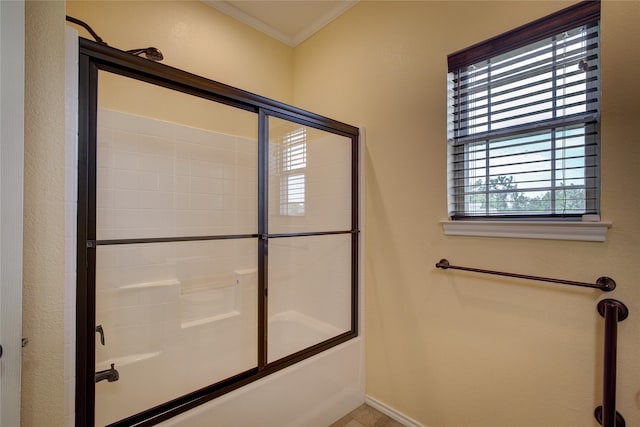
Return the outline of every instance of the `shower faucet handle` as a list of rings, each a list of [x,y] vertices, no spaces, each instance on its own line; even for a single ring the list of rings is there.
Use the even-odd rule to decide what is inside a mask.
[[[96,325],[95,331],[100,334],[100,342],[102,346],[105,346],[105,342],[103,326],[102,325],[98,325],[97,327]]]

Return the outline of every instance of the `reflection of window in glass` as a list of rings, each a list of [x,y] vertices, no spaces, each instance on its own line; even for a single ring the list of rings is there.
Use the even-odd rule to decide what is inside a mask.
[[[280,168],[281,172],[280,189],[280,214],[288,216],[303,216],[305,213],[305,191],[306,149],[306,128],[300,128],[285,135],[282,142],[282,146]]]
[[[599,52],[599,2],[585,2],[568,13],[558,13],[531,24],[449,56],[449,214],[454,220],[476,217],[579,217],[584,214],[597,214],[599,207]],[[577,16],[583,16],[582,24],[576,25]],[[499,52],[486,46],[502,46]]]

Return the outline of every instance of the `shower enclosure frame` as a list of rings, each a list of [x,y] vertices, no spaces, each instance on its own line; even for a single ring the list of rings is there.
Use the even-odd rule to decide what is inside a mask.
[[[75,426],[94,425],[95,404],[96,250],[99,245],[109,245],[250,238],[256,239],[258,246],[258,342],[257,367],[189,393],[111,424],[111,426],[138,425],[153,425],[358,336],[359,170],[359,131],[356,127],[162,64],[138,57],[117,49],[79,37],[78,163],[76,354]],[[98,71],[105,71],[249,111],[258,114],[258,230],[257,234],[109,240],[96,240],[96,179]],[[351,273],[350,330],[272,362],[267,359],[268,302],[267,298],[268,280],[267,250],[269,239],[277,238],[333,235],[350,235],[351,247]],[[279,118],[342,136],[351,139],[351,228],[347,230],[274,234],[268,234],[268,117]]]

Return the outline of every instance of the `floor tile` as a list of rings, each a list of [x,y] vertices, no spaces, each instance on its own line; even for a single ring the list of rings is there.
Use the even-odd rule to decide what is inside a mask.
[[[349,414],[354,419],[358,421],[362,424],[367,427],[371,427],[375,426],[378,420],[385,416],[385,415],[371,407],[365,404],[357,408]]]
[[[405,427],[404,425],[371,407],[365,404],[364,404],[351,412],[329,426],[330,427]]]
[[[344,417],[331,424],[329,427],[346,427],[347,424],[351,421],[353,421],[353,419],[348,415]]]
[[[404,425],[393,419],[385,416],[385,419],[380,419],[375,425],[375,427],[405,427]]]
[[[329,426],[330,427],[367,427],[365,426],[364,426],[359,422],[355,420],[348,415],[347,415]]]

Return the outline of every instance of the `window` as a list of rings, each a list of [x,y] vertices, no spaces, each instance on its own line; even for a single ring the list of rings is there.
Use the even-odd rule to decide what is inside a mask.
[[[448,56],[448,72],[449,215],[452,219],[565,218],[580,218],[584,214],[599,214],[599,105],[600,97],[599,54],[599,2],[583,2],[525,26]]]
[[[301,128],[287,134],[283,139],[282,146],[280,192],[280,214],[287,216],[303,216],[305,213],[305,180],[306,158],[306,128]]]

